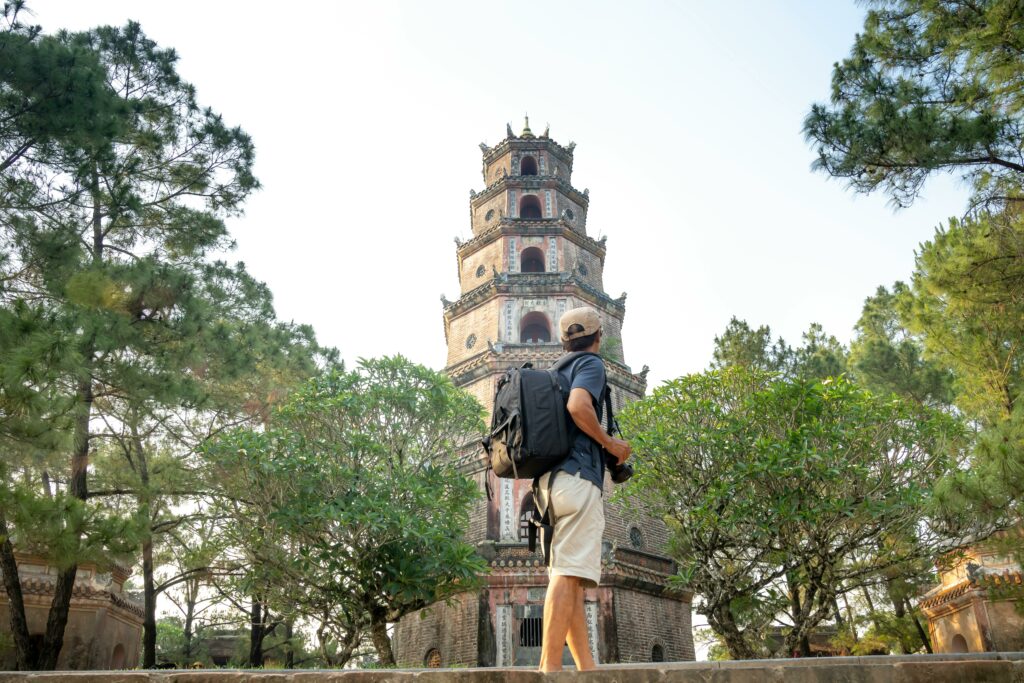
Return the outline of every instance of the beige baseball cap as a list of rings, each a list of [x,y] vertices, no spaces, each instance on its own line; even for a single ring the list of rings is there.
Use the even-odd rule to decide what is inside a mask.
[[[579,307],[566,311],[562,316],[559,324],[562,342],[593,334],[601,329],[601,321],[598,313],[593,307]],[[582,331],[577,331],[571,334],[567,331],[574,325],[582,326]]]

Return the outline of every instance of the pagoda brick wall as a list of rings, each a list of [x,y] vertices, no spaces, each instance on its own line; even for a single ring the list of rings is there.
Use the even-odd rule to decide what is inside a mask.
[[[487,331],[497,329],[501,313],[500,300],[492,299],[474,308],[451,322],[448,329],[449,343],[449,366],[462,362],[487,350],[487,341],[498,341],[493,338],[493,331],[489,336]],[[476,334],[476,340],[472,347],[468,347],[466,341],[470,334]],[[487,405],[494,396],[490,396],[483,404]]]
[[[676,601],[631,590],[618,590],[614,599],[614,612],[618,635],[619,662],[650,662],[654,644],[662,645],[666,661],[694,660],[695,656],[691,634],[691,616],[689,603]]]
[[[484,246],[462,261],[461,284],[463,293],[469,291],[480,285],[484,284],[492,279],[494,270],[501,268],[503,255],[503,242],[499,240]],[[484,265],[484,274],[480,276],[475,275],[480,265]]]
[[[402,655],[409,660],[397,660],[398,667],[423,667],[428,650],[436,648],[441,656],[441,666],[446,667],[468,663],[477,664],[480,595],[475,592],[458,594],[450,600],[450,604],[440,602],[410,615],[395,626],[394,641],[401,644]]]
[[[473,210],[472,215],[473,225],[482,228],[490,224],[496,224],[502,215],[507,215],[508,211],[506,195],[503,193],[497,193],[492,197],[488,198]],[[494,214],[489,222],[486,218],[487,212],[493,210]]]
[[[599,258],[593,254],[581,249],[568,249],[565,258],[565,270],[573,272],[585,283],[595,288],[601,288],[603,276],[603,266]],[[580,269],[580,265],[584,265],[585,275]]]

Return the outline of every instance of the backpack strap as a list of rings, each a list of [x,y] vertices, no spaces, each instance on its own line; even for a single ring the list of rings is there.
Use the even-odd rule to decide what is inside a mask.
[[[542,552],[546,567],[551,565],[551,548],[554,526],[552,511],[553,507],[553,483],[560,470],[551,470],[547,486],[547,503],[542,516],[539,511],[539,477],[534,480],[528,505],[525,500],[523,504],[531,506],[529,525],[527,532],[528,548],[530,552],[535,552],[538,533],[541,537],[542,545]]]
[[[606,430],[608,435],[613,436],[618,430],[614,416],[612,404],[611,388],[606,381],[603,393],[603,398],[605,410]]]

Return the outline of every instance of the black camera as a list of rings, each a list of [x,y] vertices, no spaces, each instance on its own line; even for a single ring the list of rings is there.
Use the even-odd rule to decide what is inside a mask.
[[[631,478],[634,474],[634,469],[631,463],[627,462],[619,465],[616,457],[605,451],[605,458],[606,466],[610,472],[612,481],[616,484],[622,484]]]

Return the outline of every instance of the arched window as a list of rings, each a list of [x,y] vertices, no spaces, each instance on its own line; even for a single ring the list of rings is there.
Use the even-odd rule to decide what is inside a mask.
[[[124,645],[119,643],[114,648],[111,656],[110,665],[110,670],[119,670],[125,668],[125,664],[126,654]]]
[[[538,197],[534,195],[526,195],[521,198],[519,205],[519,217],[526,219],[538,219],[542,218],[542,214],[540,201]]]
[[[659,644],[654,644],[652,648],[651,657],[651,662],[664,662],[664,652],[663,647]]]
[[[424,658],[424,666],[428,668],[441,668],[441,656],[440,651],[436,648],[431,648],[426,654]]]
[[[963,635],[958,633],[953,638],[951,642],[951,652],[956,653],[967,653],[969,650],[966,640]]]
[[[526,176],[529,175],[533,176],[538,175],[538,167],[536,159],[531,156],[524,156],[521,161],[520,175]]]
[[[551,326],[545,314],[535,311],[527,314],[521,319],[520,326],[520,343],[549,343],[551,340]]]
[[[543,252],[537,247],[528,247],[521,252],[520,257],[520,271],[525,273],[532,272],[545,272],[545,261]]]

